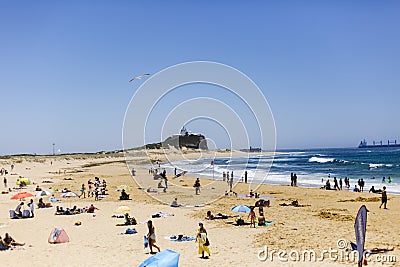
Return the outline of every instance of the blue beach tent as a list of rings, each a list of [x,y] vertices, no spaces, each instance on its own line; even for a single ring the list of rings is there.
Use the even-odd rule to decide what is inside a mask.
[[[154,255],[147,259],[138,266],[140,267],[178,267],[178,265],[180,254],[171,250],[167,249]]]

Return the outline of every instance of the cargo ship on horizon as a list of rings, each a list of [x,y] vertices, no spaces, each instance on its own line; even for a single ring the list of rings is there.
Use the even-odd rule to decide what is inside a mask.
[[[397,140],[394,140],[394,142],[390,142],[388,139],[387,143],[383,143],[382,141],[375,142],[377,141],[373,141],[373,144],[371,145],[368,144],[365,139],[361,141],[358,147],[359,148],[383,148],[396,147],[400,147],[400,144],[397,143]]]

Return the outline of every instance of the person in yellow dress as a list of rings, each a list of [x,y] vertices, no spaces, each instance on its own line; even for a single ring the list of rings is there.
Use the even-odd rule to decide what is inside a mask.
[[[201,258],[207,258],[211,255],[210,253],[209,246],[209,242],[207,236],[207,232],[202,222],[199,222],[199,227],[196,238],[197,238],[198,246],[198,253],[202,255]],[[207,252],[208,256],[204,257],[204,252]]]

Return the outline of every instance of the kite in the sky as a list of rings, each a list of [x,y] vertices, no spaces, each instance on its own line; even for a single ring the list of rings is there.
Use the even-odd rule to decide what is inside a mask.
[[[145,76],[150,76],[150,74],[146,73],[141,75],[140,75],[131,79],[131,80],[128,81],[131,82],[134,80],[140,79],[139,80],[143,78]]]

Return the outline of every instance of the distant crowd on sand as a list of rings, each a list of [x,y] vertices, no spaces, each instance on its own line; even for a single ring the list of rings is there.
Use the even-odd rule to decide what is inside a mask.
[[[106,195],[108,190],[107,187],[107,183],[105,179],[101,182],[99,178],[95,177],[93,183],[90,178],[87,183],[87,197],[92,197],[96,201],[100,200],[102,198]],[[82,184],[81,188],[80,189],[80,193],[79,198],[84,197],[82,198],[86,198],[86,189],[85,184]]]
[[[384,205],[384,209],[387,209],[387,197],[386,186],[383,186],[383,189],[377,189],[372,185],[370,189],[369,188],[369,193],[372,193],[381,194],[381,205],[378,207],[380,208]],[[321,189],[330,190],[343,190],[343,181],[340,177],[339,182],[335,176],[333,179],[334,185],[332,189],[329,178],[330,178],[330,173],[326,182],[324,186],[321,186]],[[360,178],[362,179],[358,179],[357,183],[352,190],[352,192],[364,192],[365,183],[364,179]],[[350,182],[348,177],[345,177],[344,180],[345,185],[348,191],[349,189],[350,191]],[[392,181],[390,177],[388,177],[388,184]],[[382,183],[383,183],[387,180],[383,176]],[[324,180],[322,177],[322,182],[324,182]]]

